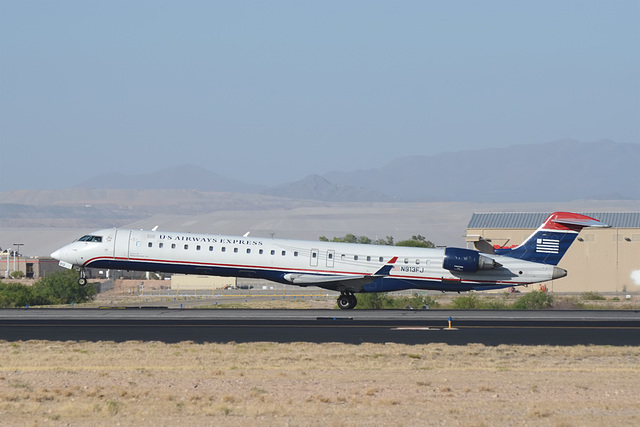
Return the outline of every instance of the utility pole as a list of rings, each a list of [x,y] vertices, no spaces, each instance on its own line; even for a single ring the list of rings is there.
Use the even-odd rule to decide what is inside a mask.
[[[14,253],[14,272],[17,271],[16,268],[16,254],[19,254],[20,246],[22,246],[25,244],[21,243],[15,243],[12,245],[17,246],[17,250]]]

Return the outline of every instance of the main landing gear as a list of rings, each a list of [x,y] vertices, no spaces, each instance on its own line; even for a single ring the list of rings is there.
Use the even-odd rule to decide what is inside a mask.
[[[338,297],[337,302],[337,304],[340,309],[353,309],[357,304],[357,300],[355,296],[351,293],[348,293],[344,292]]]

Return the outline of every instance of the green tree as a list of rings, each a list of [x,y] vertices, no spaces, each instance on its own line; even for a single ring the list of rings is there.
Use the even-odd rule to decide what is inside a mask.
[[[358,243],[358,237],[353,234],[349,233],[344,236],[344,238],[340,241],[347,243]]]
[[[73,269],[60,272],[55,272],[37,281],[33,287],[35,292],[48,302],[48,304],[65,304],[86,302],[92,300],[97,293],[96,287],[90,283],[85,286],[79,286],[77,283],[77,274]]]
[[[357,243],[364,244],[371,244],[372,242],[373,241],[369,238],[365,236],[359,236],[357,239]]]
[[[386,238],[384,239],[376,239],[373,243],[373,244],[380,245],[384,245],[393,246],[394,244],[394,240],[393,236],[386,236]]]
[[[357,236],[351,233],[347,233],[344,237],[335,237],[330,240],[325,236],[320,236],[318,240],[328,242],[330,241],[333,242],[356,243],[365,244],[370,244],[372,243],[371,239],[365,236]]]
[[[433,248],[436,246],[432,242],[427,240],[424,236],[418,235],[413,235],[411,239],[407,240],[399,241],[396,246],[419,247],[428,248]]]
[[[38,295],[34,291],[33,287],[20,284],[13,284],[15,283],[8,284],[0,282],[0,308],[12,308],[36,305],[40,305],[45,301]]]

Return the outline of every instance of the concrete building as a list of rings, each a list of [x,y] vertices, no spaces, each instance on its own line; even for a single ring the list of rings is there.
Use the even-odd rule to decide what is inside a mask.
[[[11,252],[2,252],[0,255],[0,277],[5,278],[10,277],[16,271],[21,272],[23,277],[28,278],[38,279],[56,271],[61,271],[64,269],[58,265],[58,261],[49,257],[24,257],[20,254],[14,254]]]
[[[629,212],[625,213],[582,213],[611,226],[610,228],[587,228],[582,230],[576,240],[560,262],[559,267],[568,270],[568,277],[545,283],[549,291],[562,292],[640,292],[640,212]],[[469,246],[474,245],[478,250],[485,251],[488,247],[520,245],[551,213],[474,213],[467,227],[467,241]],[[541,285],[533,285],[528,288],[538,290]]]
[[[207,276],[174,274],[171,277],[170,285],[172,290],[210,290],[219,289],[236,288],[237,279],[234,277]]]

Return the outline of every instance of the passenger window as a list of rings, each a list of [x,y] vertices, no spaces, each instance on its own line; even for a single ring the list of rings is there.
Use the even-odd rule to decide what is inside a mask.
[[[226,247],[222,247],[221,250],[222,252],[226,252]]]
[[[139,241],[136,242],[136,247],[140,247],[141,246],[141,242]]]
[[[159,248],[163,248],[163,243],[159,243]]]
[[[199,245],[197,245],[196,248],[196,250],[200,251],[201,250],[201,246]]]
[[[150,249],[153,245],[152,242],[148,242],[148,246]]]
[[[286,251],[283,250],[281,254],[283,256],[287,255],[286,254]]]
[[[176,247],[176,244],[172,244],[171,247],[173,249],[177,248]]]
[[[275,255],[275,250],[271,250],[270,254],[271,252],[271,255]]]
[[[185,244],[184,247],[185,250],[187,250],[189,246],[188,244]]]
[[[246,251],[247,254],[250,254],[251,253],[251,249],[249,248],[247,248]]]
[[[383,262],[384,261],[383,257],[379,257],[379,262]]]
[[[367,256],[366,260],[369,261],[371,261],[371,257],[369,256]]]
[[[420,260],[418,259],[416,259],[416,265],[419,265],[420,264]]]
[[[354,255],[354,260],[357,261],[358,260],[358,256],[356,255]]]
[[[209,251],[213,251],[213,246],[209,246]]]
[[[333,253],[328,253],[328,259],[333,259]]]
[[[407,265],[409,261],[406,257],[404,260],[405,265],[406,263]]]
[[[260,249],[259,252],[260,256],[261,255],[264,253],[263,249]]]
[[[234,248],[234,253],[238,253],[238,248]]]
[[[294,253],[294,257],[297,257],[298,256],[298,252],[296,250]]]

